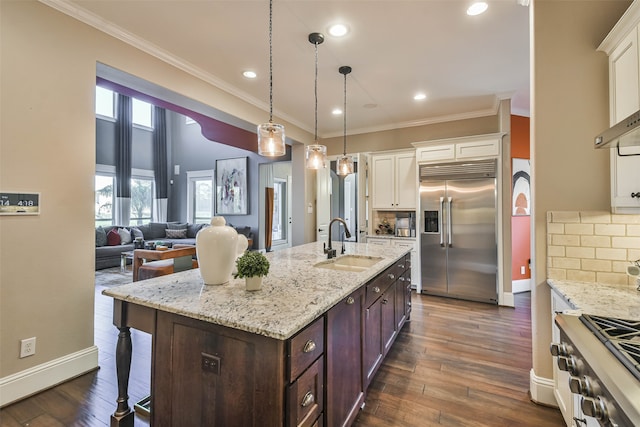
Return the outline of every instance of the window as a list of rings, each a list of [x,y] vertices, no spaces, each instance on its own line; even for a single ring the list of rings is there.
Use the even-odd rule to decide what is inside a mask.
[[[139,225],[150,222],[152,219],[154,188],[154,180],[152,171],[146,171],[132,170],[131,187],[130,225]]]
[[[104,118],[115,119],[115,93],[108,89],[96,85],[96,100],[95,111],[96,115],[100,116]]]
[[[115,225],[116,219],[115,214],[118,208],[118,200],[115,196],[116,180],[115,167],[106,165],[96,165],[95,186],[95,226]],[[137,225],[150,222],[153,218],[153,202],[155,186],[153,171],[137,169],[133,169],[131,181],[131,195],[130,218],[129,225]]]
[[[105,167],[99,168],[98,166],[95,178],[95,226],[103,226],[114,225],[114,217],[113,213],[115,212],[114,205],[115,177],[115,172],[114,168]]]
[[[146,102],[138,100],[139,99],[132,98],[132,120],[133,124],[147,128],[153,128],[152,115],[152,105]]]
[[[187,171],[188,187],[187,195],[188,203],[188,210],[187,214],[190,221],[194,223],[209,223],[214,214],[214,170],[206,171]]]
[[[287,197],[286,192],[287,184],[286,180],[277,178],[274,181],[274,211],[272,229],[272,242],[281,241],[286,241],[287,237],[286,232],[287,234]]]

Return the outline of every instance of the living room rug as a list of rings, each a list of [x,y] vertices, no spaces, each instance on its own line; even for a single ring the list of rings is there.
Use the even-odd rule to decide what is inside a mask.
[[[114,267],[95,271],[95,286],[111,287],[133,282],[132,281],[132,275],[131,266],[128,266],[128,268],[125,272],[121,271],[120,267]]]

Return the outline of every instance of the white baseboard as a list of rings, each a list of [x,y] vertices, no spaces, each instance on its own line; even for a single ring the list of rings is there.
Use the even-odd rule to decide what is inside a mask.
[[[523,279],[519,280],[513,280],[512,283],[512,292],[515,293],[526,292],[531,290],[531,279]]]
[[[554,407],[558,407],[554,394],[554,383],[553,379],[550,379],[536,376],[534,370],[530,369],[530,388],[531,400],[536,403]]]
[[[4,406],[32,395],[90,371],[98,368],[98,346],[93,346],[83,350],[61,357],[6,377],[0,379],[0,408]]]
[[[505,292],[504,293],[503,291],[501,300],[499,301],[499,305],[502,306],[511,307],[515,307],[515,301],[513,293]]]

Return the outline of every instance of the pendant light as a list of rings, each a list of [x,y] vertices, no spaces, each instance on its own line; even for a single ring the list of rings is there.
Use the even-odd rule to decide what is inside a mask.
[[[286,153],[285,138],[285,133],[283,125],[273,123],[273,76],[272,43],[272,20],[273,0],[270,0],[269,5],[269,101],[270,107],[269,122],[258,125],[257,129],[258,139],[258,154],[265,156],[274,157],[281,156]]]
[[[339,72],[344,75],[344,107],[343,111],[344,121],[343,153],[342,157],[338,159],[337,167],[337,171],[338,175],[345,176],[354,173],[354,165],[351,156],[347,156],[346,151],[347,127],[346,121],[347,105],[347,74],[351,73],[352,69],[350,66],[342,66],[339,68]]]
[[[324,41],[324,36],[320,33],[311,33],[308,37],[309,42],[315,45],[315,84],[314,88],[315,98],[315,117],[314,144],[308,145],[306,148],[306,166],[310,169],[318,169],[326,167],[327,153],[327,147],[318,143],[317,129],[318,103],[318,90],[317,86],[318,78],[318,45]]]

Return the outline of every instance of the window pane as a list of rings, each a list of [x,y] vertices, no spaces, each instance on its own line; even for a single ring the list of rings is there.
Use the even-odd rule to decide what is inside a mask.
[[[153,195],[153,180],[149,179],[131,178],[131,198],[130,225],[138,225],[150,222],[152,217]]]
[[[114,92],[108,89],[103,88],[99,86],[96,86],[96,111],[95,111],[97,115],[105,116],[111,118],[115,118],[114,106]]]
[[[113,225],[113,201],[114,179],[112,176],[95,175],[95,223],[96,227],[102,225],[102,226]]]
[[[213,187],[211,179],[196,179],[193,181],[194,189],[194,223],[204,222],[205,223],[209,223],[213,215],[212,208]]]
[[[142,101],[132,98],[132,120],[134,124],[151,128],[152,126],[152,105],[146,102]]]

